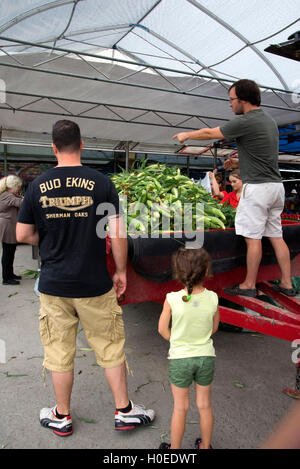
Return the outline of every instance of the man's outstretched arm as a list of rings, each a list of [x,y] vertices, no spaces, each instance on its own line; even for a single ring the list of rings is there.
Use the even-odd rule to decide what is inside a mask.
[[[220,127],[215,127],[217,128],[205,128],[194,131],[187,132],[183,132],[176,134],[171,138],[176,139],[180,142],[178,143],[183,143],[187,140],[200,140],[221,139],[225,139],[225,138],[220,129]]]

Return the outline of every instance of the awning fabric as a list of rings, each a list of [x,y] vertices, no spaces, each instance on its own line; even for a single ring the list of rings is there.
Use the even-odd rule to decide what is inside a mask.
[[[174,146],[174,153],[181,147],[170,138],[178,131],[218,126],[233,117],[228,102],[228,87],[239,78],[252,78],[261,86],[263,106],[274,118],[280,127],[300,123],[300,62],[264,52],[266,46],[283,42],[299,28],[300,0],[271,0],[244,2],[237,0],[31,0],[1,0],[0,5],[0,122],[2,129],[22,131],[26,142],[32,132],[49,133],[55,120],[66,117],[79,122],[84,137],[113,141],[116,147],[123,142],[130,142],[131,149],[143,145],[159,153],[166,146]]]

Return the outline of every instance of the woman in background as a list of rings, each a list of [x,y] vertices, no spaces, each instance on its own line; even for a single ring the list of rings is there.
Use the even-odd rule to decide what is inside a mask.
[[[227,195],[227,191],[224,190],[224,186],[223,175],[220,173],[213,174],[215,173],[211,172],[209,173],[211,188],[212,196],[217,199],[221,200]]]
[[[16,223],[19,209],[22,203],[23,199],[17,195],[18,192],[22,186],[22,180],[18,177],[14,175],[10,175],[0,179],[0,238],[2,242],[2,275],[3,285],[16,285],[20,283],[19,281],[21,277],[14,274],[13,269],[13,264],[17,245],[16,234]]]
[[[237,169],[230,172],[229,179],[230,183],[234,191],[227,193],[222,197],[220,189],[215,177],[212,172],[211,180],[213,195],[221,199],[221,204],[227,203],[231,205],[231,206],[235,208],[238,206],[239,202],[242,192],[242,188],[243,186],[240,174],[240,171]]]

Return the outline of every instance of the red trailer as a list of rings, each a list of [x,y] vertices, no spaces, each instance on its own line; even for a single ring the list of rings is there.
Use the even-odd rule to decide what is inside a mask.
[[[212,276],[206,283],[206,287],[216,292],[220,299],[220,320],[225,323],[300,344],[300,299],[288,297],[273,290],[270,282],[280,277],[280,271],[270,243],[267,239],[263,239],[263,256],[257,280],[258,297],[254,298],[228,295],[223,291],[225,287],[241,282],[245,276],[246,246],[242,237],[236,235],[234,229],[204,231],[203,247],[209,252],[212,258]],[[162,304],[168,292],[182,289],[181,284],[172,279],[171,266],[171,256],[180,246],[185,245],[187,238],[185,233],[172,233],[165,237],[156,238],[128,237],[127,289],[120,305],[141,303],[151,301]],[[283,235],[289,247],[292,261],[292,276],[300,276],[300,220],[283,220]],[[300,358],[296,366],[296,384],[295,389],[284,389],[286,393],[292,397],[300,398]],[[114,273],[115,267],[110,248],[110,241],[107,237],[107,263],[110,274]],[[265,301],[265,294],[274,304]],[[230,302],[230,306],[226,306],[226,301]]]

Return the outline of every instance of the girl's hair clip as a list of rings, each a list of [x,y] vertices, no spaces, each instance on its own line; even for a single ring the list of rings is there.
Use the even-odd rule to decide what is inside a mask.
[[[190,300],[191,298],[191,294],[187,295],[186,296],[187,300]]]

